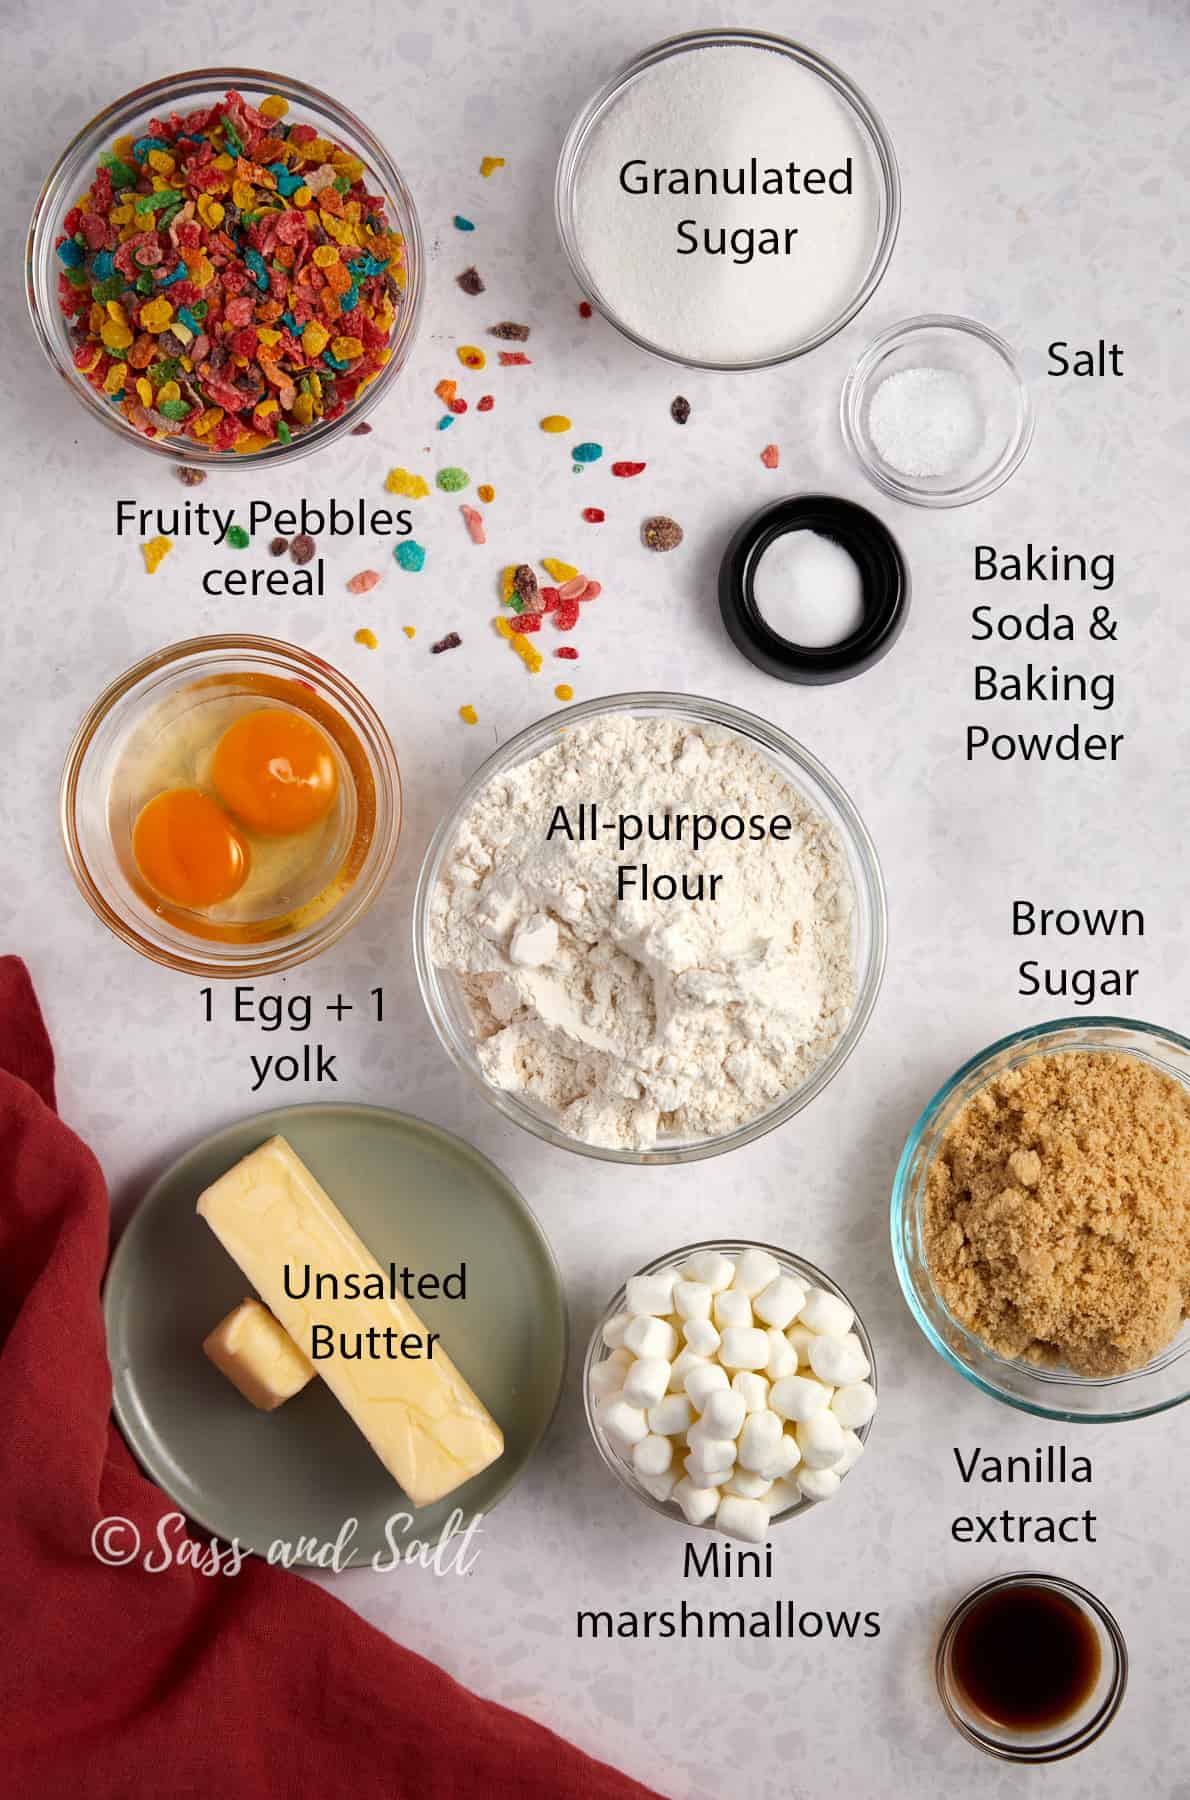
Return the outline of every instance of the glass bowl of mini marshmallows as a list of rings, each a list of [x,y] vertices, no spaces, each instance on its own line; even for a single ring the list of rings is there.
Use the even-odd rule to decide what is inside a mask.
[[[844,1291],[815,1265],[776,1247],[740,1240],[713,1240],[686,1246],[644,1265],[614,1294],[591,1336],[583,1368],[583,1404],[596,1449],[612,1472],[646,1507],[686,1527],[715,1530],[747,1542],[763,1543],[770,1529],[835,1496],[863,1453],[877,1406],[875,1354],[865,1326]]]

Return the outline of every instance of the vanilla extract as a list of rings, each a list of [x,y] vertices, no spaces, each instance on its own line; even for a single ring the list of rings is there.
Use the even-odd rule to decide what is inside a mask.
[[[959,1623],[950,1652],[950,1671],[954,1682],[970,1706],[995,1725],[1012,1731],[1041,1731],[1058,1725],[1080,1711],[1095,1691],[1103,1662],[1098,1633],[1088,1613],[1074,1600],[1047,1583],[1018,1581],[976,1597]]]
[[[1115,677],[1111,672],[1101,671],[1088,675],[1066,670],[1055,664],[1043,667],[1027,662],[1023,672],[1000,671],[993,665],[975,665],[973,672],[975,701],[990,701],[1089,704],[1095,711],[1107,712],[1114,706],[1116,697]]]

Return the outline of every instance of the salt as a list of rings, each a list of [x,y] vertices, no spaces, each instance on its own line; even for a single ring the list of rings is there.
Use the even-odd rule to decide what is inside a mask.
[[[881,179],[868,139],[847,102],[825,79],[783,53],[741,45],[717,45],[678,52],[651,66],[624,90],[594,127],[577,173],[575,223],[578,246],[594,284],[613,315],[634,334],[683,360],[731,366],[783,355],[830,326],[849,305],[869,273],[879,236]]]
[[[868,430],[873,444],[882,460],[900,473],[919,479],[934,479],[952,472],[978,454],[984,442],[985,424],[974,387],[965,374],[945,368],[911,367],[888,375],[875,390],[868,412]]]
[[[753,594],[762,619],[783,639],[804,649],[824,649],[843,642],[858,630],[864,619],[862,575],[852,556],[834,540],[806,528],[783,533],[762,554],[753,579]]]

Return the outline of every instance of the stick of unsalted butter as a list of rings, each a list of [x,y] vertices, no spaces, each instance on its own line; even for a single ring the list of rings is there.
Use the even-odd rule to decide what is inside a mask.
[[[269,1310],[254,1298],[247,1298],[221,1321],[202,1343],[204,1354],[255,1408],[271,1412],[302,1390],[314,1376],[313,1365]]]
[[[399,1296],[377,1299],[342,1297],[346,1275],[382,1277],[378,1263],[286,1140],[277,1136],[243,1159],[201,1195],[196,1208],[301,1350],[311,1356],[314,1324],[330,1326],[336,1345],[341,1331],[351,1336],[375,1326],[382,1340],[387,1327],[399,1337],[412,1333],[427,1342],[430,1335],[412,1308]],[[337,1351],[314,1359],[316,1368],[415,1507],[432,1503],[485,1469],[504,1452],[502,1432],[437,1342],[431,1357],[369,1356],[347,1359]],[[294,1299],[285,1292],[285,1265],[336,1277],[339,1298],[313,1298]]]

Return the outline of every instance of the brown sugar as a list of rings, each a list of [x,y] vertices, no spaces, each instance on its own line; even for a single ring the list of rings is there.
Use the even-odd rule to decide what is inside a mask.
[[[924,1235],[929,1270],[941,1299],[959,1321],[1001,1356],[1066,1367],[1083,1376],[1114,1375],[1143,1365],[1171,1341],[1190,1309],[1190,1096],[1181,1084],[1130,1053],[1076,1051],[1042,1054],[995,1078],[968,1101],[946,1131],[927,1174]]]

